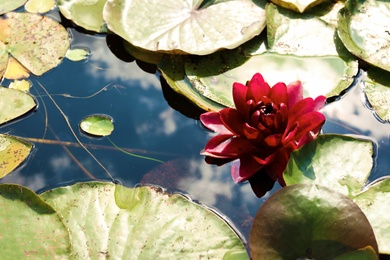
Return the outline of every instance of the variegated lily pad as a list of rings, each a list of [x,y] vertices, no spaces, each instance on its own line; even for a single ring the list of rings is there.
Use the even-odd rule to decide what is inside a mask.
[[[104,9],[103,15],[109,29],[135,46],[151,51],[158,51],[174,53],[185,53],[201,55],[209,54],[223,48],[232,49],[249,40],[260,33],[265,28],[265,10],[251,1],[243,0],[208,1],[196,0],[190,1],[164,0],[164,2],[153,0],[138,1],[116,0],[108,0]],[[266,1],[258,1],[264,6]]]
[[[0,0],[0,15],[14,10],[23,5],[27,0]]]
[[[6,52],[10,53],[17,60],[25,67],[35,75],[41,75],[45,72],[57,66],[61,61],[69,47],[70,43],[68,31],[57,22],[50,18],[36,14],[11,12],[4,15],[0,20],[0,40],[6,47]]]
[[[381,1],[369,0],[365,1],[361,0],[349,0],[339,14],[338,30],[338,34],[346,47],[351,53],[375,66],[379,67],[390,72],[390,29],[389,25],[390,15],[390,1]]]

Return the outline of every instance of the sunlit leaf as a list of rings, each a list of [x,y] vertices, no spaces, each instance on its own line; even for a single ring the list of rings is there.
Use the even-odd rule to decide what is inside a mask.
[[[135,58],[142,61],[152,64],[158,64],[164,54],[146,50],[138,48],[126,41],[124,41],[124,49]]]
[[[321,5],[307,13],[303,14],[299,14],[293,11],[279,7],[271,3],[266,7],[267,17],[267,40],[269,49],[280,54],[292,54],[300,56],[328,56],[326,55],[338,56],[340,51],[345,48],[341,41],[335,38],[337,22],[337,12],[345,5],[341,2],[334,4],[327,3]]]
[[[2,78],[6,70],[8,63],[9,53],[8,55],[7,46],[5,44],[0,41],[0,79]]]
[[[71,253],[70,248],[70,241],[69,234],[60,217],[51,206],[46,203],[37,195],[32,191],[22,186],[11,184],[0,184],[0,203],[1,207],[0,216],[1,225],[0,226],[0,232],[1,254],[3,259],[65,259],[69,257]]]
[[[378,255],[378,248],[373,231],[366,217],[357,205],[348,197],[329,188],[317,185],[306,185],[298,184],[283,188],[270,197],[263,205],[256,214],[249,239],[249,246],[253,259],[333,259],[339,255],[369,246],[375,250],[375,254]]]
[[[0,15],[6,13],[10,11],[12,11],[23,5],[27,0],[0,0]]]
[[[346,6],[339,13],[338,33],[342,41],[349,51],[358,57],[380,68],[390,71],[390,47],[389,43],[390,39],[390,35],[388,26],[390,18],[390,1],[360,0],[350,0],[346,2]]]
[[[35,75],[40,75],[58,65],[61,61],[69,47],[69,35],[65,28],[51,18],[42,16],[37,14],[23,13],[16,13],[12,12],[4,15],[0,20],[0,39],[7,47],[7,51],[25,67]]]
[[[81,130],[88,134],[95,136],[106,136],[111,134],[114,129],[114,126],[112,118],[108,116],[104,115],[93,115],[86,117],[80,122],[80,126]]]
[[[390,122],[390,72],[375,68],[370,68],[368,71],[368,77],[365,81],[365,86],[364,90],[370,107],[374,110],[377,116],[379,117],[380,121],[385,121]]]
[[[4,75],[5,78],[10,80],[27,78],[30,76],[29,71],[22,65],[16,60],[13,58],[11,56],[8,60],[8,63],[6,71]]]
[[[66,57],[70,60],[74,61],[78,61],[85,60],[90,54],[91,53],[87,50],[83,49],[69,49],[66,54]]]
[[[45,13],[51,10],[55,5],[55,1],[53,0],[28,0],[28,1],[25,5],[26,12],[27,11],[31,13]]]
[[[2,178],[10,173],[23,163],[27,158],[32,150],[33,146],[32,144],[15,137],[8,135],[4,134],[0,134],[0,178]]]
[[[371,172],[373,165],[373,151],[374,153],[373,143],[369,140],[356,138],[344,135],[325,134],[327,135],[319,135],[315,140],[292,153],[286,169],[283,175],[287,185],[303,183],[308,184],[316,184],[329,187],[351,197],[359,193],[365,184]]]
[[[13,89],[6,88],[0,86],[0,125],[19,117],[30,111],[36,107],[35,100],[29,95],[21,91]]]
[[[41,196],[46,202],[53,206],[62,217],[71,234],[72,250],[80,259],[94,259],[109,255],[113,259],[198,259],[202,258],[221,259],[228,257],[241,256],[237,259],[248,259],[243,243],[239,238],[223,220],[214,213],[178,194],[168,194],[156,188],[148,187],[127,188],[109,183],[82,183],[67,187],[58,188],[45,192]]]
[[[100,32],[105,32],[107,31],[105,23],[103,19],[103,7],[107,0],[87,0],[89,1],[81,0],[58,0],[58,6],[60,11],[67,19],[71,20],[76,24],[81,27],[91,31]]]
[[[302,13],[311,8],[325,1],[326,0],[270,0],[274,3],[285,8],[289,9]]]
[[[289,55],[284,55],[273,53],[265,53],[253,56],[249,59],[241,54],[240,51],[235,52],[220,52],[207,56],[194,58],[185,64],[185,73],[195,89],[201,94],[210,99],[225,106],[233,107],[232,88],[234,82],[240,82],[244,84],[247,80],[251,79],[255,73],[260,72],[268,83],[272,85],[278,82],[283,82],[288,83],[300,80],[304,87],[304,95],[314,97],[321,95],[332,96],[337,95],[352,84],[353,78],[358,72],[357,62],[353,61],[348,63],[339,57],[335,56],[315,57],[300,57]]]
[[[251,1],[234,0],[216,1],[212,4],[202,6],[204,1],[200,0],[186,1],[164,0],[164,4],[155,0],[137,1],[115,0],[108,0],[104,9],[103,15],[109,29],[135,46],[151,51],[158,51],[174,53],[185,53],[203,55],[209,54],[223,48],[232,49],[249,40],[260,33],[265,28],[265,10]],[[261,1],[261,5],[265,6],[265,1]]]
[[[362,210],[367,217],[370,222],[373,229],[378,242],[379,252],[383,254],[390,254],[390,221],[387,213],[390,212],[390,178],[388,177],[375,182],[367,187],[363,192],[359,194],[354,198],[355,202]]]
[[[12,82],[11,82],[9,86],[10,89],[14,89],[25,92],[29,92],[29,91],[31,87],[31,82],[30,82],[26,80],[16,80]]]

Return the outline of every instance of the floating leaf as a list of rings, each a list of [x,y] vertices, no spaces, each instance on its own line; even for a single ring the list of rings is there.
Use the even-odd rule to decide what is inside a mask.
[[[108,0],[104,9],[103,15],[109,29],[135,46],[151,51],[158,51],[174,53],[185,53],[201,55],[209,54],[223,48],[232,49],[249,40],[260,33],[265,28],[265,10],[251,1],[228,0],[224,1],[215,1],[211,4],[202,6],[203,0],[188,1],[164,0],[164,4],[155,0],[137,1],[115,0]],[[261,5],[265,6],[265,0]]]
[[[306,185],[298,184],[283,188],[270,197],[259,210],[255,217],[249,239],[249,246],[253,259],[334,259],[339,255],[369,246],[375,250],[375,255],[378,255],[378,248],[373,231],[366,217],[357,205],[348,197],[329,188],[317,185]]]
[[[374,68],[370,68],[368,71],[368,77],[365,81],[365,86],[364,90],[370,107],[372,107],[380,121],[384,121],[390,122],[390,72],[384,71],[380,69]]]
[[[124,49],[131,55],[138,60],[139,60],[152,64],[158,64],[164,54],[160,53],[153,52],[138,48],[126,41],[124,41]]]
[[[111,117],[104,115],[92,115],[87,117],[86,117],[81,121],[80,126],[81,130],[86,133],[95,136],[107,136],[111,134],[114,129],[113,119]]]
[[[358,57],[380,68],[390,71],[390,47],[389,43],[390,39],[389,26],[388,28],[390,17],[390,1],[360,0],[348,0],[345,6],[339,13],[338,34],[344,44],[349,51]]]
[[[30,82],[26,80],[16,80],[12,82],[11,82],[9,86],[10,89],[15,89],[24,92],[29,92],[29,90],[31,87],[31,82]]]
[[[27,0],[11,0],[13,1],[7,0],[0,0],[0,15],[1,15],[8,12],[12,11],[23,5]]]
[[[30,95],[18,90],[6,88],[0,86],[0,125],[19,117],[30,111],[36,107],[35,101]]]
[[[285,8],[289,9],[302,13],[311,8],[325,1],[326,0],[270,0],[274,3]]]
[[[78,61],[85,60],[90,54],[90,52],[84,49],[69,49],[66,54],[66,56],[69,60],[74,61]]]
[[[13,58],[11,56],[8,60],[8,63],[6,71],[4,75],[4,78],[11,80],[17,79],[28,78],[30,75],[28,70],[16,60]]]
[[[357,250],[348,252],[340,255],[334,258],[334,260],[377,260],[378,258],[377,254],[374,249],[370,246],[368,246]]]
[[[28,0],[28,1],[25,5],[26,12],[27,11],[31,13],[45,13],[51,10],[55,5],[55,1],[53,0]]]
[[[39,76],[58,65],[61,61],[69,47],[69,35],[65,28],[51,18],[42,16],[37,14],[23,13],[17,13],[11,12],[4,15],[0,20],[0,41],[4,43],[7,47],[7,51],[25,67],[34,74]]]
[[[71,20],[76,24],[81,27],[88,30],[102,33],[107,31],[105,23],[103,19],[103,7],[107,0],[87,0],[89,1],[81,0],[58,0],[58,6],[60,11],[67,19]]]
[[[5,44],[0,41],[0,79],[2,78],[6,70],[8,63],[9,53],[8,55],[7,46]]]
[[[287,185],[303,183],[308,184],[317,184],[330,187],[346,195],[353,196],[359,193],[365,184],[372,169],[373,165],[373,145],[370,140],[360,139],[343,135],[325,134],[327,135],[319,135],[315,140],[292,153],[286,169],[283,175]]]
[[[69,257],[71,253],[70,248],[70,241],[69,234],[60,217],[52,207],[44,202],[41,198],[32,191],[22,186],[11,184],[0,184],[0,206],[1,204],[0,219],[2,225],[0,225],[0,238],[2,258],[11,259],[24,259],[28,258],[37,259],[65,259]]]
[[[345,49],[344,45],[339,39],[335,39],[337,20],[337,12],[345,5],[342,3],[328,3],[319,6],[308,13],[300,14],[277,6],[272,3],[266,6],[267,18],[267,38],[268,46],[271,51],[283,54],[291,54],[301,56],[338,56],[341,50]]]
[[[148,187],[127,188],[109,183],[95,183],[76,184],[68,187],[57,188],[40,195],[45,201],[54,207],[64,220],[71,233],[72,245],[72,251],[79,259],[94,259],[108,256],[113,259],[197,259],[201,258],[222,259],[229,256],[233,259],[249,259],[244,246],[239,238],[223,220],[211,211],[206,209],[178,194],[168,194],[156,188]]]
[[[207,56],[201,57],[197,57],[185,64],[185,71],[188,78],[194,87],[199,93],[212,100],[225,106],[233,107],[232,88],[234,82],[239,82],[244,83],[251,78],[256,72],[260,72],[264,77],[267,82],[271,85],[281,82],[289,83],[300,80],[304,86],[305,96],[317,97],[319,95],[326,95],[327,97],[339,95],[341,91],[350,86],[353,81],[353,77],[357,74],[358,69],[355,61],[347,63],[341,58],[336,56],[314,57],[300,57],[289,55],[284,55],[273,53],[265,53],[253,56],[249,59],[238,52],[230,52],[228,56],[225,52],[220,52]]]
[[[387,177],[373,183],[368,186],[363,192],[359,194],[354,198],[355,202],[361,209],[367,217],[373,229],[378,242],[379,252],[383,254],[390,254],[390,223],[389,218],[387,213],[390,212],[390,178]]]
[[[0,178],[2,178],[10,173],[23,163],[27,158],[32,150],[33,146],[32,144],[15,137],[8,135],[4,134],[0,134]]]

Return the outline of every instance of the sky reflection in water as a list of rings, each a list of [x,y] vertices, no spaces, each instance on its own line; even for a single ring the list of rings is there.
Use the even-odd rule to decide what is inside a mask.
[[[17,136],[76,142],[63,117],[37,82],[44,86],[67,116],[72,127],[81,141],[88,146],[93,154],[109,171],[115,179],[127,186],[131,187],[139,183],[157,183],[173,190],[178,190],[189,194],[192,198],[217,209],[228,216],[243,233],[247,237],[253,217],[262,203],[280,187],[277,183],[271,192],[261,199],[256,198],[248,184],[236,184],[230,179],[230,165],[218,167],[206,164],[199,153],[212,134],[204,129],[196,120],[186,117],[169,106],[163,96],[159,77],[142,71],[135,62],[123,62],[113,55],[107,46],[105,37],[80,34],[74,31],[75,38],[71,48],[88,48],[92,54],[89,60],[76,63],[66,60],[58,67],[39,78],[30,77],[34,86],[30,93],[38,97],[39,109],[29,116],[1,129],[1,131]],[[360,99],[360,90],[357,86],[341,100],[327,106],[324,110],[328,120],[323,129],[325,133],[341,133],[354,134],[359,133],[376,139],[379,147],[376,169],[370,180],[372,180],[389,173],[390,166],[388,161],[389,145],[389,124],[379,123],[368,109],[364,107]],[[18,183],[39,191],[80,181],[91,180],[65,150],[64,146],[36,143],[34,153],[25,166],[0,181],[4,183]],[[135,149],[143,155],[163,160],[164,164],[133,157],[113,149],[94,149],[94,144],[113,148],[107,138],[94,139],[85,136],[79,132],[78,125],[84,117],[96,113],[106,114],[114,118],[115,129],[110,138],[117,146]],[[83,149],[75,147],[67,147],[72,155],[97,179],[110,180],[107,174]],[[75,97],[87,97],[99,91],[110,83],[106,90],[91,98],[67,98],[56,94],[68,94]],[[47,131],[45,124],[46,117],[48,121]],[[338,125],[347,121],[349,125]]]

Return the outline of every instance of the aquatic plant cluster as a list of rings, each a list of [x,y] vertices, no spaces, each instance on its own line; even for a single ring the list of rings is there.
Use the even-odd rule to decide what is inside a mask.
[[[217,259],[376,259],[381,255],[390,254],[390,221],[384,213],[390,210],[390,178],[386,176],[367,185],[367,181],[374,168],[375,144],[365,137],[320,133],[326,119],[322,111],[326,102],[337,100],[365,75],[363,90],[370,108],[382,125],[390,122],[390,93],[389,2],[372,0],[323,1],[245,0],[180,1],[132,0],[16,0],[0,2],[0,77],[11,82],[8,86],[0,87],[0,125],[4,126],[37,108],[36,98],[29,92],[32,82],[24,78],[42,76],[59,65],[65,57],[75,62],[87,59],[90,53],[82,49],[72,49],[72,40],[66,28],[56,19],[101,35],[116,35],[121,42],[121,47],[135,59],[152,65],[172,90],[204,112],[198,117],[202,124],[214,133],[200,153],[207,163],[219,166],[230,164],[233,182],[249,182],[256,196],[262,198],[278,182],[283,188],[270,196],[254,216],[249,236],[248,253],[244,242],[223,219],[207,208],[179,195],[173,195],[155,187],[127,188],[119,184],[96,182],[80,183],[37,194],[28,188],[13,184],[0,184],[0,204],[4,206],[0,217],[6,225],[0,225],[0,242],[3,254],[15,259],[31,255],[38,257],[81,258],[180,258],[187,259],[207,257]],[[32,141],[0,132],[0,179],[11,174],[26,161],[35,149]],[[115,144],[108,137],[114,130],[114,121],[109,115],[96,114],[85,117],[79,124],[81,133],[109,140],[114,149],[131,156],[160,163],[163,161],[126,151]],[[78,145],[114,180],[110,172],[81,141],[66,115],[50,94],[37,80],[38,84],[61,114]],[[108,89],[107,85],[92,96]],[[65,145],[60,139],[56,144]]]

